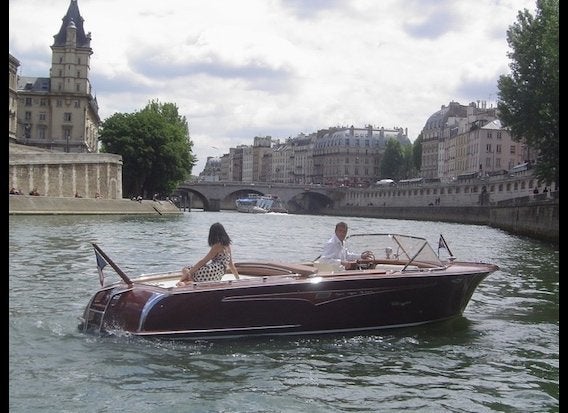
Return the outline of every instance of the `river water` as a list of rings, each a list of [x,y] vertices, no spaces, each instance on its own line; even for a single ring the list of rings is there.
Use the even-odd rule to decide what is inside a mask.
[[[452,412],[554,412],[559,410],[559,248],[488,227],[435,222],[277,214],[244,214],[233,211],[209,212],[194,210],[177,217],[89,216],[9,216],[9,411],[16,412],[389,412],[397,411]],[[209,226],[216,221],[223,223],[232,239],[235,261],[259,258],[300,261],[314,259],[340,219],[349,223],[351,232],[389,232],[424,236],[435,244],[441,232],[457,259],[493,262],[501,267],[481,283],[461,318],[434,325],[362,335],[300,338],[258,339],[216,342],[168,342],[117,336],[100,338],[77,332],[78,319],[93,292],[100,286],[91,242],[95,242],[129,275],[175,269],[197,260],[208,251],[207,238]],[[111,280],[119,279],[109,266],[104,273]]]

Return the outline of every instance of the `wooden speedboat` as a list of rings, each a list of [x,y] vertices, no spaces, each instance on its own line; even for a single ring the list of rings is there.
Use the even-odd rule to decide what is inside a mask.
[[[132,279],[123,273],[98,246],[94,244],[99,272],[107,264],[111,265],[122,279],[97,290],[87,304],[78,329],[87,333],[104,334],[125,333],[137,336],[171,339],[214,339],[257,336],[284,336],[335,333],[370,332],[378,329],[413,326],[445,320],[462,315],[475,289],[484,278],[499,268],[494,264],[475,262],[461,262],[450,256],[443,260],[439,259],[440,247],[446,254],[450,251],[441,235],[437,254],[425,238],[393,234],[360,234],[349,236],[349,242],[355,250],[373,250],[375,257],[353,263],[352,269],[321,262],[288,263],[264,261],[236,262],[241,278],[236,280],[232,274],[226,274],[222,280],[213,282],[196,282],[183,288],[174,286],[181,276],[179,272],[141,275]]]

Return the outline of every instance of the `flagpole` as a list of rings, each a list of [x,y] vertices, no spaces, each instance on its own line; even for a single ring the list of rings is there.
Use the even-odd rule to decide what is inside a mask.
[[[101,255],[107,262],[117,273],[129,286],[133,284],[133,283],[127,275],[109,258],[96,243],[92,243],[93,246]]]
[[[450,257],[453,257],[453,255],[442,234],[440,234],[440,238],[442,241],[444,245],[444,246],[447,250]],[[438,246],[438,252],[440,247],[441,246]]]

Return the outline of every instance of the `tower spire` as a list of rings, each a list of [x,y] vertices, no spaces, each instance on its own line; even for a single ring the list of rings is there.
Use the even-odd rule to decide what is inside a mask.
[[[54,42],[53,46],[65,46],[67,39],[67,29],[70,24],[74,24],[77,30],[76,33],[76,37],[77,47],[90,47],[91,36],[90,33],[86,34],[85,33],[83,25],[84,20],[80,14],[78,4],[78,0],[70,0],[70,4],[65,16],[62,19],[62,24],[58,33],[54,37]]]

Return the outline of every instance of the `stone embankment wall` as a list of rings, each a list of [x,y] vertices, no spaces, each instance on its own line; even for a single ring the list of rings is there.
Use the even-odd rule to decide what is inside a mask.
[[[539,200],[532,202],[528,202],[524,199],[516,199],[491,207],[489,225],[508,231],[509,232],[559,244],[559,198],[550,200]]]
[[[9,162],[8,189],[13,188],[17,189],[24,194],[28,194],[32,189],[36,188],[40,195],[55,197],[74,197],[76,193],[85,198],[95,198],[97,194],[106,199],[122,199],[122,157],[114,154],[98,153],[59,153],[43,151],[21,145],[11,144],[9,150]]]
[[[402,219],[450,222],[479,225],[486,225],[504,230],[514,234],[527,236],[544,241],[559,244],[559,198],[536,200],[526,197],[488,206],[451,207],[437,206],[415,207],[347,207],[328,209],[321,212],[326,215],[367,217],[391,219]]]
[[[126,199],[105,199],[58,197],[35,196],[23,195],[9,195],[9,215],[87,215],[91,214],[96,215],[163,215],[182,214],[182,211],[178,208],[170,201],[155,201],[149,200],[137,201]]]

